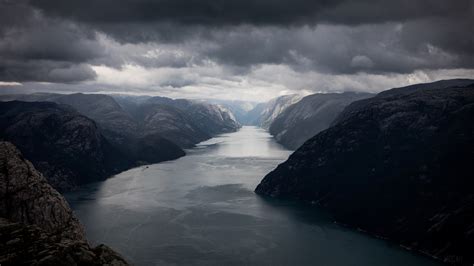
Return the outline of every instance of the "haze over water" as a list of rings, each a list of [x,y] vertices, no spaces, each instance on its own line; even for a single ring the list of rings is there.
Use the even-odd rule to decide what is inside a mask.
[[[314,207],[291,202],[265,199],[252,192],[263,177],[288,157],[291,152],[283,148],[264,130],[254,127],[243,127],[240,131],[220,136],[199,144],[196,148],[188,151],[185,157],[173,161],[131,169],[105,181],[84,187],[79,191],[67,194],[67,199],[86,228],[88,237],[94,244],[105,243],[124,255],[132,263],[138,265],[345,265],[437,265],[434,261],[415,255],[382,241],[334,224],[328,215]]]

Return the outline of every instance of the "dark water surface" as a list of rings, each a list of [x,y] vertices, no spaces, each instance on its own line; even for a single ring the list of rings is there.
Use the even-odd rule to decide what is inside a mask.
[[[122,173],[104,182],[93,184],[65,196],[85,226],[88,236],[93,244],[104,243],[116,249],[135,265],[339,265],[343,266],[356,265],[438,265],[431,260],[415,255],[382,241],[334,224],[329,216],[311,206],[282,201],[264,199],[254,194],[253,190],[265,174],[269,172],[288,157],[290,153],[274,142],[269,133],[254,127],[244,127],[238,132],[223,135],[202,143],[197,148],[187,151],[188,155],[175,161],[140,167]]]

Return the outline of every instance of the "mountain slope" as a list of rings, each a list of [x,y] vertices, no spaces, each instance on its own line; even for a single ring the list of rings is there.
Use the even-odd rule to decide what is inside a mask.
[[[101,127],[103,133],[109,137],[115,135],[132,136],[136,134],[137,124],[133,119],[131,115],[124,111],[120,105],[111,96],[98,94],[86,94],[78,93],[76,94],[62,95],[53,100],[55,103],[66,104],[71,106],[80,113],[96,121],[99,127]]]
[[[74,265],[82,263],[84,265],[127,265],[124,259],[109,248],[102,245],[92,249],[87,243],[83,228],[62,196],[50,186],[43,176],[37,171],[29,161],[25,160],[21,154],[10,142],[0,142],[0,196],[2,200],[0,204],[0,264],[5,265]]]
[[[256,189],[256,193],[275,197],[297,199],[316,203],[330,211],[338,221],[396,241],[402,245],[442,259],[448,262],[453,258],[460,259],[469,266],[474,260],[472,249],[474,245],[474,180],[472,176],[472,163],[474,159],[474,86],[458,87],[455,81],[443,89],[426,87],[407,93],[403,88],[399,94],[394,90],[373,98],[356,102],[342,116],[335,125],[313,137],[304,144],[283,163],[265,177]]]
[[[0,100],[5,101],[17,100],[33,102],[46,101],[69,105],[82,114],[94,120],[101,132],[110,142],[124,153],[131,153],[143,159],[139,152],[152,148],[150,140],[154,139],[156,143],[155,150],[165,145],[171,147],[172,143],[166,143],[166,140],[173,142],[182,147],[188,148],[217,134],[232,132],[238,129],[240,125],[230,111],[218,105],[182,99],[174,99],[163,97],[135,96],[92,94],[84,94],[80,93],[72,94],[37,93],[25,95],[0,95]],[[152,154],[148,153],[149,162],[159,162],[161,157],[153,158]],[[149,143],[144,147],[136,147],[143,143]]]
[[[134,116],[139,121],[141,129],[147,134],[151,132],[159,134],[185,148],[189,148],[200,142],[210,138],[215,135],[223,133],[233,132],[239,129],[240,125],[236,120],[231,112],[224,108],[218,105],[181,99],[174,100],[166,97],[153,97],[146,100],[135,109]]]
[[[252,117],[248,115],[250,110],[254,109],[257,104],[258,103],[236,100],[225,100],[210,99],[205,101],[212,104],[216,104],[224,107],[230,111],[235,117],[235,120],[239,123],[243,125],[250,125],[253,123],[248,119]]]
[[[155,163],[178,158],[185,155],[184,151],[164,136],[160,135],[156,132],[152,132],[142,131],[139,126],[140,121],[136,121],[132,115],[124,110],[116,101],[114,98],[108,95],[96,94],[86,94],[78,93],[76,94],[62,95],[58,94],[53,98],[49,98],[50,101],[71,106],[80,113],[94,120],[99,128],[101,133],[121,154],[126,154],[131,165],[136,165],[137,163]]]
[[[307,140],[321,131],[328,128],[332,122],[347,105],[354,101],[372,96],[371,94],[365,93],[360,93],[347,92],[343,93],[315,94],[305,97],[296,103],[290,106],[276,117],[270,126],[269,131],[279,143],[290,149],[295,149],[302,145]]]
[[[144,135],[155,134],[162,136],[183,148],[190,148],[195,144],[210,138],[212,136],[202,131],[190,118],[185,112],[177,108],[165,104],[151,103],[152,104],[146,103],[138,107],[136,116],[140,122],[140,128]]]
[[[116,151],[99,132],[94,121],[79,114],[67,107],[48,102],[1,102],[0,107],[0,137],[14,143],[33,164],[46,176],[53,187],[63,190],[72,189],[78,185],[106,178],[111,173],[123,169],[121,156],[116,156]]]
[[[240,128],[240,124],[236,120],[232,112],[221,106],[212,104],[200,103],[198,104],[193,104],[186,109],[186,111],[189,115],[191,119],[200,129],[208,134],[213,135],[225,133],[233,132]]]
[[[267,102],[258,104],[251,110],[247,114],[246,122],[247,120],[249,125],[254,125],[259,126],[265,129],[269,129],[270,126],[276,117],[283,112],[287,108],[292,105],[298,102],[302,97],[299,95],[294,94],[292,95],[286,95],[275,98]]]
[[[22,152],[47,178],[51,185],[57,189],[62,191],[74,189],[79,185],[90,182],[102,180],[112,175],[135,165],[141,161],[153,162],[174,159],[184,155],[183,151],[176,146],[163,139],[149,137],[144,140],[137,140],[128,144],[138,143],[132,152],[113,145],[102,135],[94,121],[78,113],[68,106],[60,105],[50,102],[14,102],[0,102],[0,138],[13,142]],[[154,149],[153,153],[149,152],[150,148]]]

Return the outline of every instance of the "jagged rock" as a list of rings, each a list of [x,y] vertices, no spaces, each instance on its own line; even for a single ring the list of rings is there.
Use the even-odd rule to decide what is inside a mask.
[[[0,142],[0,217],[8,218],[9,220],[26,224],[33,224],[38,226],[49,233],[63,237],[78,240],[85,240],[84,231],[78,220],[74,216],[68,204],[62,196],[48,184],[46,180],[33,166],[30,162],[23,158],[19,151],[11,143],[5,142]]]
[[[472,167],[474,159],[474,86],[465,81],[454,80],[390,90],[372,98],[355,102],[346,108],[333,126],[310,139],[274,170],[265,177],[256,189],[256,193],[274,197],[303,200],[317,204],[331,212],[337,221],[395,241],[406,247],[441,259],[449,263],[456,261],[470,266],[474,261],[474,201]]]
[[[48,184],[45,178],[21,154],[11,143],[0,141],[0,265],[127,265],[126,261],[118,254],[103,244],[95,248],[91,248],[86,240],[83,228],[62,196]]]
[[[123,265],[128,265],[125,259],[108,247],[104,245],[100,245],[94,248],[90,247],[85,241],[78,241],[61,238],[42,229],[36,226],[12,222],[0,217],[0,265],[62,265],[66,266],[75,265],[112,265],[116,266]]]

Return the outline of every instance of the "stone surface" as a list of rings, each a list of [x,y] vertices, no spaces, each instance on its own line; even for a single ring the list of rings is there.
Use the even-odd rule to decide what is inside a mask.
[[[54,235],[59,235],[64,238],[68,238],[78,240],[85,240],[84,231],[78,220],[74,216],[68,204],[62,196],[48,184],[45,178],[35,169],[31,163],[24,158],[15,146],[8,142],[0,142],[0,198],[2,199],[0,203],[0,216],[19,223],[36,225],[45,231]]]
[[[82,226],[74,215],[68,204],[62,196],[48,184],[46,180],[33,166],[30,162],[26,160],[15,146],[8,142],[1,141],[0,147],[0,265],[127,265],[126,261],[118,254],[109,248],[103,245],[93,248],[88,245]]]

